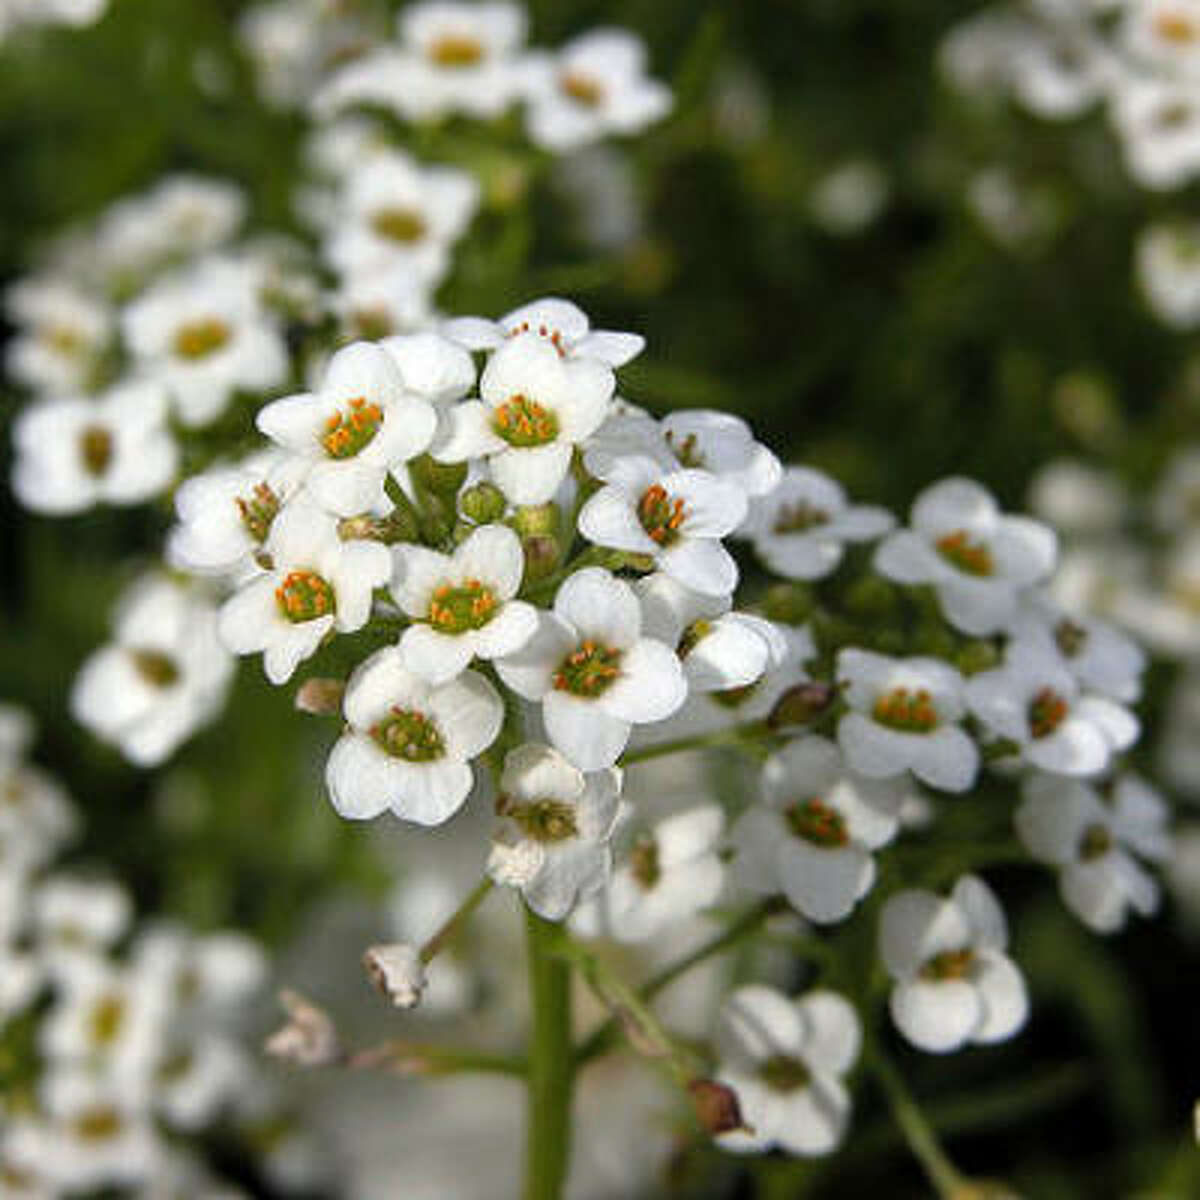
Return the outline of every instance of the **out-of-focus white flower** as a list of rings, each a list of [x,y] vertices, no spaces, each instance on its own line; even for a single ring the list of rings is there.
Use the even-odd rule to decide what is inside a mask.
[[[1024,800],[1014,816],[1017,832],[1034,857],[1059,869],[1060,892],[1065,905],[1096,933],[1112,933],[1124,927],[1129,908],[1147,917],[1158,908],[1159,886],[1134,855],[1158,862],[1169,857],[1168,811],[1161,797],[1136,775],[1123,775],[1112,785],[1111,802],[1106,804],[1091,786],[1038,773],[1024,785]]]
[[[978,876],[962,876],[947,899],[920,889],[903,890],[888,899],[880,916],[879,945],[884,964],[895,982],[890,997],[890,1012],[899,1031],[917,1048],[935,1053],[951,1052],[968,1043],[989,1044],[1009,1039],[1024,1025],[1028,1014],[1028,998],[1023,975],[1005,952],[1008,938],[1004,913],[991,891]]]
[[[986,489],[971,480],[952,477],[923,491],[912,506],[911,528],[893,532],[878,547],[874,561],[876,569],[886,577],[907,584],[932,584],[948,621],[973,636],[994,633],[1013,617],[1021,591],[1047,578],[1056,562],[1057,544],[1052,529],[1028,518],[1003,515]]]
[[[973,785],[979,768],[979,750],[958,722],[967,714],[962,675],[943,661],[927,658],[894,658],[850,647],[838,653],[836,675],[850,710],[838,722],[837,739],[850,769],[870,778],[889,778],[910,771],[932,787],[954,792],[966,791]]]
[[[432,687],[404,667],[404,656],[397,647],[385,647],[358,666],[347,686],[343,706],[348,728],[331,752],[326,768],[326,781],[333,805],[341,816],[357,820],[373,818],[389,808],[397,817],[423,825],[437,825],[449,819],[464,803],[475,781],[471,761],[495,740],[503,720],[503,703],[491,684],[475,672],[465,671],[447,683]]]
[[[115,619],[114,642],[95,652],[84,664],[73,685],[70,703],[75,718],[140,766],[162,763],[191,734],[214,718],[222,707],[233,672],[233,660],[216,635],[216,610],[201,593],[163,577],[149,576],[122,597]]]
[[[1159,479],[1152,498],[1152,512],[1156,525],[1167,534],[1186,533],[1200,518],[1200,447],[1192,445],[1183,447],[1173,455]]]
[[[876,221],[886,207],[891,187],[886,173],[878,163],[869,159],[851,159],[836,166],[817,181],[809,195],[808,206],[812,218],[825,232],[837,236],[853,236],[863,231]]]
[[[32,921],[41,950],[52,954],[102,952],[116,941],[127,929],[131,914],[130,898],[124,888],[110,881],[90,880],[63,875],[49,877],[38,886],[33,896]]]
[[[343,276],[337,290],[327,297],[328,305],[338,317],[342,327],[351,337],[373,340],[396,334],[426,329],[436,322],[431,283],[411,271],[404,263],[395,263],[378,269],[359,272]]]
[[[552,612],[540,614],[539,630],[520,652],[496,661],[496,668],[503,682],[524,699],[542,702],[542,718],[549,738],[580,770],[594,771],[613,765],[626,746],[633,724],[663,720],[678,709],[686,697],[686,680],[673,650],[658,640],[642,636],[642,618],[636,596],[630,586],[601,568],[586,568],[571,575],[558,590]]]
[[[852,1103],[842,1079],[858,1058],[862,1040],[861,1023],[852,1005],[837,993],[818,989],[793,1000],[763,985],[748,985],[735,990],[723,1004],[715,1037],[719,1064],[717,1079],[735,1090],[746,1129],[720,1135],[717,1142],[724,1148],[740,1152],[759,1151],[777,1146],[791,1153],[814,1157],[832,1152],[845,1136]]]
[[[1121,138],[1127,167],[1138,183],[1150,189],[1168,190],[1183,186],[1200,171],[1200,87],[1183,85],[1156,78],[1131,78],[1115,91],[1111,105],[1111,120]]]
[[[150,382],[130,382],[115,387],[98,399],[63,399],[42,401],[24,409],[15,422],[13,435],[17,456],[12,479],[13,488],[22,503],[36,511],[58,515],[79,513],[101,502],[125,506],[142,502],[164,490],[175,474],[179,450],[166,425],[167,398],[161,386]]]
[[[1125,4],[1120,34],[1124,47],[1132,56],[1157,74],[1196,80],[1200,75],[1200,5],[1194,0],[1144,0],[1140,3]]]
[[[1102,534],[1117,529],[1126,511],[1127,498],[1123,487],[1116,477],[1077,460],[1059,459],[1046,464],[1035,474],[1029,489],[1028,504],[1034,514],[1063,533],[1082,535]]]
[[[113,324],[112,311],[106,303],[82,290],[68,279],[49,276],[20,281],[9,290],[5,298],[8,315],[21,330],[10,342],[5,353],[5,366],[15,380],[32,389],[52,394],[75,393],[85,390],[111,335]]]
[[[1176,223],[1152,225],[1141,232],[1136,247],[1136,269],[1138,281],[1154,314],[1174,329],[1189,330],[1200,326],[1200,227]]]
[[[565,918],[578,900],[587,898],[605,885],[611,866],[611,852],[608,844],[619,805],[621,773],[611,768],[584,775],[552,747],[528,743],[507,754],[495,806],[499,821],[488,863],[488,871],[497,881],[520,889],[527,905],[545,919],[559,921]]]

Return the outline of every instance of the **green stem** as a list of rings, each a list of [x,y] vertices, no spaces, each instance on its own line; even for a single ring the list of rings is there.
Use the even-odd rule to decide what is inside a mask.
[[[442,1046],[393,1040],[355,1052],[346,1061],[345,1065],[355,1070],[376,1069],[387,1070],[403,1075],[438,1076],[459,1073],[479,1073],[523,1077],[528,1069],[524,1057],[469,1050],[459,1051]]]
[[[454,939],[475,909],[493,888],[493,880],[486,875],[462,904],[425,943],[419,951],[420,961],[424,964],[429,964],[445,945]]]
[[[894,1118],[914,1156],[918,1159],[930,1182],[942,1200],[949,1200],[962,1195],[968,1181],[947,1156],[934,1130],[909,1092],[899,1073],[887,1058],[876,1048],[871,1056],[871,1066],[886,1096]]]
[[[697,734],[627,752],[620,757],[619,765],[626,766],[695,749],[732,745],[761,736],[771,732],[764,721],[756,721],[742,724],[714,733]]]
[[[526,939],[533,1026],[529,1053],[528,1098],[524,1200],[559,1200],[566,1177],[570,1150],[572,1070],[570,1007],[570,965],[554,952],[560,936],[559,927],[526,909]]]

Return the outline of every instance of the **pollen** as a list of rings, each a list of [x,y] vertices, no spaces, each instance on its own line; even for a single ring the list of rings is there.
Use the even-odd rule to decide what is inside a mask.
[[[370,220],[371,227],[381,237],[400,244],[411,245],[420,241],[426,234],[427,224],[423,215],[416,210],[402,207],[390,207],[378,210],[373,213]]]
[[[932,982],[938,982],[963,979],[969,974],[974,962],[974,951],[968,947],[955,950],[949,950],[938,953],[926,961],[920,969],[920,978]]]
[[[289,573],[275,592],[277,602],[284,616],[290,621],[297,624],[320,618],[334,612],[335,600],[333,589],[320,575],[308,570],[297,570]]]
[[[393,706],[386,717],[372,726],[368,732],[375,742],[390,756],[414,763],[434,761],[445,755],[445,745],[441,733],[432,720],[420,711]]]
[[[319,440],[329,457],[340,460],[356,456],[374,439],[383,421],[383,413],[378,405],[366,401],[365,397],[354,397],[347,402],[347,411],[337,411],[325,421],[325,431]]]
[[[527,320],[514,326],[509,332],[507,336],[511,338],[527,333],[533,332],[543,339],[549,341],[558,352],[560,357],[566,357],[566,350],[564,346],[561,331],[546,325],[545,323],[540,323],[535,327]]]
[[[594,109],[600,107],[604,101],[605,91],[601,83],[593,77],[575,71],[566,71],[559,76],[559,88],[563,95],[585,107]]]
[[[191,360],[205,359],[228,343],[232,335],[230,327],[221,319],[214,317],[208,317],[184,325],[177,329],[173,341],[174,352],[179,357]]]
[[[659,546],[666,547],[675,543],[680,535],[680,530],[687,516],[685,503],[682,499],[670,496],[664,487],[656,483],[644,492],[637,506],[637,513],[642,527],[648,536]]]
[[[246,530],[257,543],[262,544],[265,540],[280,506],[279,499],[267,484],[260,483],[254,487],[251,498],[236,497],[234,501]]]
[[[496,409],[493,420],[494,431],[511,446],[522,448],[544,445],[554,441],[559,431],[558,419],[553,412],[522,394],[518,393]]]
[[[554,688],[584,699],[594,699],[608,689],[620,674],[621,651],[608,648],[588,638],[562,661],[553,678]]]
[[[790,830],[796,837],[823,848],[838,848],[846,845],[849,840],[845,819],[839,811],[815,797],[793,803],[786,811],[785,815]]]
[[[875,721],[889,728],[906,733],[928,733],[936,729],[939,723],[939,717],[930,692],[922,687],[914,690],[901,686],[880,695],[873,706],[872,715]]]
[[[1199,30],[1196,23],[1183,13],[1167,11],[1158,14],[1154,22],[1154,27],[1158,36],[1165,41],[1178,46],[1188,46],[1196,41]]]
[[[442,633],[457,634],[482,628],[492,620],[498,608],[498,602],[493,590],[477,579],[467,579],[460,585],[443,584],[434,591],[429,604],[429,621],[434,628]]]
[[[994,572],[994,565],[990,549],[982,542],[972,541],[969,533],[964,529],[959,529],[943,536],[936,541],[935,546],[941,557],[959,570],[967,574],[979,577],[991,576]]]
[[[438,66],[452,69],[474,66],[481,62],[484,57],[484,48],[478,40],[467,35],[459,34],[446,34],[434,41],[430,46],[428,52],[429,59]]]
[[[86,427],[79,437],[79,452],[85,470],[94,477],[100,477],[105,473],[111,462],[114,450],[114,441],[111,431],[99,425]]]
[[[1031,736],[1035,739],[1045,738],[1057,730],[1069,713],[1069,707],[1065,699],[1051,688],[1045,687],[1034,696],[1028,707],[1028,718]]]

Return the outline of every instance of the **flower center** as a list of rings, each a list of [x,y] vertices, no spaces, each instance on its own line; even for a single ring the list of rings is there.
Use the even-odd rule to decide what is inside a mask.
[[[335,598],[332,587],[319,575],[309,570],[297,570],[289,573],[275,592],[276,598],[283,615],[290,621],[297,624],[327,616],[334,610]]]
[[[582,642],[577,649],[563,659],[553,677],[554,688],[582,698],[593,699],[608,689],[618,676],[621,653],[588,639]]]
[[[476,65],[484,58],[484,49],[479,41],[467,35],[461,34],[446,34],[434,41],[428,50],[428,57],[437,66],[449,68],[462,68]]]
[[[986,577],[994,574],[994,566],[991,552],[985,543],[972,540],[967,530],[961,529],[947,534],[936,540],[935,546],[941,557],[959,570],[967,574],[979,577]]]
[[[494,428],[497,434],[511,446],[520,447],[540,446],[552,442],[558,434],[559,424],[555,414],[522,394],[516,394],[496,409],[494,416]]]
[[[935,982],[962,979],[966,977],[974,963],[974,952],[969,946],[956,950],[949,950],[938,953],[926,961],[920,969],[920,977],[928,981]]]
[[[86,346],[86,339],[78,330],[73,327],[65,325],[51,325],[43,330],[41,334],[41,341],[52,351],[65,357],[75,357],[81,354]]]
[[[86,1109],[72,1121],[72,1128],[76,1136],[84,1141],[95,1142],[108,1140],[116,1136],[123,1129],[123,1120],[115,1108],[105,1105],[96,1105]]]
[[[409,245],[417,243],[424,237],[427,228],[425,220],[421,213],[415,210],[401,207],[391,207],[374,211],[371,217],[371,226],[378,235],[393,242]]]
[[[79,451],[85,470],[94,477],[102,476],[110,464],[113,454],[113,437],[109,430],[101,426],[89,426],[80,434]]]
[[[1113,838],[1109,829],[1102,824],[1096,823],[1087,827],[1080,838],[1078,850],[1079,856],[1084,862],[1091,862],[1106,855],[1113,848]]]
[[[804,533],[814,528],[828,524],[831,518],[827,511],[811,504],[806,500],[801,499],[793,503],[783,505],[778,509],[772,531],[777,535]]]
[[[476,579],[469,579],[459,586],[444,584],[435,590],[429,605],[429,621],[439,632],[454,634],[480,629],[491,621],[498,607],[494,591]]]
[[[872,712],[875,721],[895,730],[908,733],[927,733],[937,729],[939,718],[930,693],[927,689],[921,688],[914,690],[901,686],[884,693],[876,699]]]
[[[662,875],[658,844],[654,838],[647,834],[639,837],[630,851],[630,869],[634,879],[644,891],[651,891],[656,885]]]
[[[686,627],[681,636],[677,645],[677,654],[680,659],[686,659],[695,648],[712,630],[712,623],[704,618],[698,618]]]
[[[645,533],[659,546],[667,547],[678,541],[680,528],[687,516],[685,503],[682,499],[670,496],[660,484],[654,484],[645,491],[636,507],[638,516]]]
[[[792,1056],[779,1054],[766,1059],[759,1068],[759,1078],[774,1092],[791,1092],[807,1086],[811,1078],[809,1068],[800,1060]]]
[[[88,1025],[89,1042],[97,1048],[109,1047],[117,1039],[125,1023],[126,1015],[126,1006],[122,996],[115,993],[108,993],[100,998],[91,1010]]]
[[[1073,658],[1083,651],[1088,639],[1088,631],[1081,626],[1065,618],[1055,628],[1054,637],[1059,650],[1067,657]]]
[[[1047,687],[1040,690],[1032,699],[1028,708],[1028,717],[1031,736],[1036,739],[1045,738],[1054,732],[1068,715],[1069,708],[1065,699],[1051,688]]]
[[[236,497],[235,502],[244,526],[252,538],[261,545],[265,540],[280,506],[279,500],[270,487],[264,483],[259,483],[254,487],[251,498]]]
[[[429,762],[445,756],[445,744],[438,728],[427,716],[419,711],[393,706],[387,717],[369,728],[370,735],[383,750],[391,756],[410,762]]]
[[[182,326],[176,330],[173,344],[176,355],[185,359],[198,360],[208,356],[220,349],[230,340],[231,330],[225,322],[215,317],[208,317]]]
[[[559,87],[562,94],[584,107],[597,108],[603,103],[605,93],[602,84],[593,77],[575,71],[566,71],[559,76]]]
[[[325,421],[325,432],[319,440],[329,457],[340,460],[354,457],[374,439],[383,420],[382,410],[375,403],[367,403],[365,397],[354,397],[347,402],[348,412],[337,411]]]
[[[522,803],[513,803],[509,797],[501,797],[497,807],[500,813],[514,821],[526,837],[541,843],[558,843],[577,836],[579,832],[574,807],[562,801],[548,798]]]
[[[704,456],[698,449],[698,439],[695,433],[689,434],[676,444],[673,432],[669,430],[664,433],[665,440],[679,463],[686,468],[703,468],[705,464]]]
[[[1177,12],[1163,12],[1157,16],[1154,25],[1157,35],[1165,41],[1181,46],[1193,43],[1197,35],[1197,26],[1185,14]]]
[[[1172,129],[1186,125],[1192,117],[1192,110],[1189,105],[1181,101],[1174,101],[1162,107],[1156,116],[1155,123],[1160,129]]]
[[[175,661],[165,653],[147,648],[137,648],[130,651],[130,656],[139,675],[151,686],[165,688],[177,682],[180,676],[180,671]]]
[[[167,1057],[158,1068],[155,1074],[156,1081],[167,1085],[177,1082],[188,1074],[193,1068],[195,1061],[195,1056],[192,1052],[185,1050],[180,1050]]]
[[[840,812],[817,798],[811,798],[793,803],[786,811],[785,815],[789,828],[794,835],[819,847],[834,848],[845,846],[849,840],[845,819]]]

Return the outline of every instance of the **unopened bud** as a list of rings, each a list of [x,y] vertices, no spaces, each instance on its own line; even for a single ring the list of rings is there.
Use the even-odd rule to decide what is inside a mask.
[[[408,465],[411,476],[416,486],[439,496],[455,496],[467,477],[468,467],[467,462],[455,463],[440,463],[426,453],[411,461]]]
[[[343,1050],[334,1025],[327,1013],[296,992],[284,989],[279,998],[288,1016],[288,1022],[268,1038],[264,1048],[269,1055],[297,1065],[309,1067],[329,1065],[342,1059]]]
[[[369,977],[378,990],[398,1008],[409,1009],[418,1005],[427,983],[424,965],[416,948],[406,943],[370,946],[363,955],[363,963]]]
[[[747,1128],[743,1120],[737,1095],[730,1087],[714,1080],[701,1078],[692,1080],[687,1087],[697,1119],[704,1130],[714,1136]]]
[[[897,590],[890,582],[876,575],[866,575],[854,583],[848,590],[845,601],[847,610],[856,617],[867,619],[890,617],[896,609]]]
[[[559,547],[556,539],[550,536],[531,536],[523,539],[523,547],[525,558],[525,577],[527,581],[535,581],[550,575],[558,565],[560,554]]]
[[[516,532],[524,538],[539,536],[555,536],[559,529],[561,513],[556,504],[550,503],[540,505],[518,507],[512,517],[512,525]]]
[[[773,730],[810,724],[827,712],[837,695],[837,689],[833,685],[818,681],[807,681],[786,690],[773,707],[767,719],[768,726]]]
[[[459,498],[459,509],[463,516],[476,524],[482,525],[501,521],[507,509],[507,501],[503,493],[493,483],[483,482],[467,488]]]
[[[306,680],[297,690],[294,701],[294,706],[298,711],[317,716],[337,715],[340,711],[346,684],[342,680],[326,677],[314,677]]]
[[[778,584],[768,589],[763,604],[764,615],[770,620],[791,625],[801,625],[813,614],[814,600],[811,589],[802,584]]]

